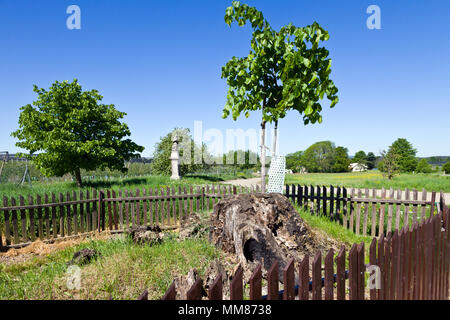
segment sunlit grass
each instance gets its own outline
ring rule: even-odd
[[[445,176],[437,174],[402,174],[395,177],[391,180],[384,178],[379,171],[366,171],[368,172],[352,173],[320,173],[298,174],[290,174],[286,176],[285,183],[290,184],[315,185],[327,185],[351,187],[366,188],[379,188],[383,187],[387,189],[391,188],[398,189],[402,189],[409,188],[410,190],[415,189],[421,191],[423,188],[428,191],[437,191],[450,192],[450,176]]]
[[[129,238],[112,240],[95,240],[56,252],[42,258],[35,258],[26,262],[9,265],[0,265],[0,299],[110,299],[136,299],[145,289],[149,289],[149,299],[159,299],[171,284],[175,276],[187,274],[190,269],[195,268],[202,276],[212,260],[219,257],[219,253],[216,248],[203,239],[189,239],[179,242],[174,239],[166,241],[159,245],[150,246],[134,244]],[[81,290],[69,289],[66,284],[67,263],[72,257],[74,252],[87,247],[97,250],[101,255],[94,261],[81,267]]]

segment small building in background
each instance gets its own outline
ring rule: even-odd
[[[368,170],[368,166],[364,164],[358,163],[352,163],[349,165],[349,169],[353,172],[361,172],[366,171]]]

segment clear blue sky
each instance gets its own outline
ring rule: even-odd
[[[233,56],[243,56],[248,54],[251,28],[234,25],[230,29],[223,20],[225,9],[232,1],[189,1],[47,0],[35,1],[0,0],[0,150],[18,151],[10,133],[16,130],[20,107],[37,99],[31,85],[47,88],[54,82],[78,78],[84,90],[97,89],[104,97],[103,103],[111,103],[128,114],[125,119],[132,132],[132,140],[146,147],[143,156],[150,156],[157,140],[175,127],[193,128],[194,120],[202,120],[204,129],[216,128],[224,131],[228,128],[259,129],[259,114],[252,114],[249,119],[221,119],[226,96],[226,82],[220,78],[222,66]],[[330,140],[349,149],[350,155],[361,149],[378,153],[400,137],[407,138],[419,151],[418,156],[450,155],[450,1],[422,0],[282,1],[246,1],[264,13],[266,19],[277,29],[290,22],[300,27],[316,21],[329,31],[331,38],[326,44],[333,60],[331,76],[339,89],[340,104],[330,110],[326,102],[322,124],[304,126],[298,114],[292,113],[280,122],[280,153],[285,154],[306,148],[316,141]],[[66,9],[71,3],[81,7],[81,30],[68,30],[66,26]],[[381,9],[381,30],[370,30],[366,27],[367,7],[376,3]]]

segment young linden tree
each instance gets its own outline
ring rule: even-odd
[[[47,176],[61,176],[67,173],[73,174],[79,186],[82,184],[81,169],[90,170],[110,168],[126,172],[125,162],[139,155],[135,152],[141,152],[145,149],[125,137],[131,134],[127,124],[119,122],[126,114],[117,110],[113,105],[100,104],[102,97],[97,90],[83,91],[76,79],[72,83],[56,81],[51,87],[49,91],[34,86],[34,90],[38,95],[37,101],[22,107],[19,119],[19,129],[11,134],[20,140],[15,146],[28,150],[30,154],[37,153],[36,157],[31,158],[34,164]]]
[[[248,118],[251,111],[261,110],[262,114],[261,129],[261,173],[262,191],[265,192],[265,167],[266,163],[265,128],[267,122],[277,124],[278,120],[285,117],[288,110],[297,110],[303,117],[304,124],[322,122],[322,107],[319,101],[323,99],[324,95],[331,101],[330,107],[334,107],[338,101],[337,94],[338,90],[329,76],[331,72],[331,61],[328,57],[328,50],[320,46],[320,42],[329,40],[329,34],[317,23],[303,27],[297,27],[291,24],[284,26],[278,31],[274,30],[264,18],[262,13],[255,8],[234,0],[231,6],[226,9],[225,22],[230,26],[234,20],[241,26],[250,23],[253,30],[251,42],[251,49],[248,56],[240,58],[236,57],[231,58],[222,69],[222,78],[226,78],[228,86],[227,100],[223,112],[223,118],[227,118],[231,114],[235,121],[242,113]]]

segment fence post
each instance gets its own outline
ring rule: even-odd
[[[249,281],[250,285],[250,300],[261,300],[262,296],[262,277],[261,264],[258,264],[258,265],[253,272],[251,276]]]
[[[299,266],[299,286],[298,290],[299,300],[309,300],[309,255],[307,254],[306,253],[302,261]]]
[[[364,300],[365,298],[365,254],[364,256],[365,250],[365,246],[363,241],[358,247],[357,249],[358,261],[358,299],[360,300]]]
[[[211,286],[208,291],[208,299],[211,300],[222,300],[223,296],[223,291],[222,276],[219,272],[219,274],[216,278]]]
[[[239,265],[237,270],[236,271],[230,284],[230,300],[243,300],[243,270],[241,266]]]
[[[294,300],[295,298],[295,281],[294,264],[294,260],[292,257],[291,259],[283,270],[284,285],[283,300]]]
[[[345,300],[345,258],[346,254],[345,250],[345,246],[342,246],[335,260],[336,262],[336,286],[337,300]]]
[[[175,300],[176,298],[176,291],[175,282],[172,282],[171,286],[169,288],[161,299],[162,300]]]
[[[101,232],[101,225],[102,227],[101,221],[101,217],[103,217],[104,207],[104,192],[102,189],[99,193],[98,202],[98,215],[97,220],[98,232]]]
[[[270,300],[279,300],[279,295],[278,274],[279,265],[278,267],[278,261],[275,261],[272,265],[267,275],[268,289],[268,294],[267,299]]]
[[[186,294],[186,300],[201,300],[202,298],[202,280],[199,278],[198,278]]]
[[[2,230],[0,230],[0,252],[4,251],[3,250],[3,246],[2,235]]]
[[[349,252],[348,260],[349,270],[349,296],[350,300],[357,300],[358,298],[358,264],[357,249],[357,245],[355,242]]]
[[[205,209],[205,187],[202,187],[201,192],[201,211],[204,211]],[[234,187],[234,191],[236,191],[236,187]]]

